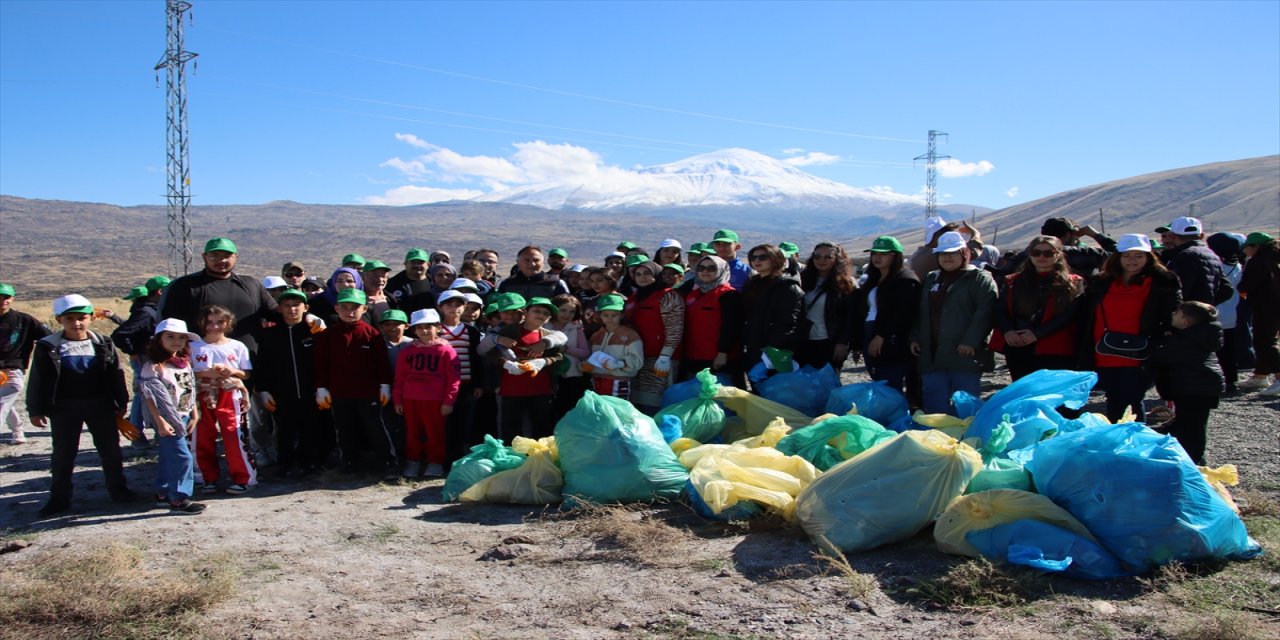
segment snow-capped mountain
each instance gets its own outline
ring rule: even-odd
[[[475,199],[481,201],[532,205],[552,209],[604,210],[622,208],[653,208],[727,206],[763,207],[773,210],[814,210],[841,211],[846,215],[868,214],[897,206],[923,202],[919,197],[861,189],[812,175],[769,156],[748,149],[731,148],[698,155],[671,163],[633,169],[602,167],[597,172],[572,179],[532,184],[497,191]]]

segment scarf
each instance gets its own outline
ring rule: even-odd
[[[668,288],[662,282],[660,277],[661,269],[654,261],[649,261],[632,266],[632,268],[643,267],[650,269],[655,276],[654,280],[651,284],[641,287],[637,286],[633,289],[636,303],[643,301],[652,295]]]
[[[354,276],[356,289],[363,290],[363,279],[359,271],[353,268],[347,267],[342,267],[334,271],[334,272],[328,280],[325,289],[321,295],[325,300],[336,307],[337,301],[336,276],[343,272],[351,273]]]
[[[694,284],[701,292],[705,293],[729,282],[730,276],[729,270],[727,262],[717,256],[704,256],[694,265],[695,273],[693,280]],[[696,275],[696,266],[707,260],[711,260],[717,266],[716,279],[709,283],[705,283]]]

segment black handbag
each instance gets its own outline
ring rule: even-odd
[[[1150,344],[1148,336],[1117,332],[1109,330],[1104,307],[1100,306],[1104,327],[1104,333],[1095,346],[1095,351],[1100,354],[1141,361],[1148,358]]]

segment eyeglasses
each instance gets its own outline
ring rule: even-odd
[[[830,260],[836,258],[835,254],[813,254],[812,257],[815,260]]]
[[[748,259],[753,262],[758,261],[765,261],[770,260],[771,256],[766,253],[760,253],[756,254],[751,254]]]
[[[1035,258],[1044,257],[1054,257],[1059,253],[1054,249],[1043,250],[1035,249],[1027,250],[1027,254],[1031,257]]]
[[[284,274],[284,277],[288,277],[293,278],[300,277],[304,276],[304,272],[300,271],[289,271]]]

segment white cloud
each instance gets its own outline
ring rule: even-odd
[[[804,166],[833,164],[840,161],[840,156],[814,151],[801,156],[796,156],[783,159],[783,162],[796,167]]]
[[[396,133],[394,137],[398,140],[419,148],[431,149],[436,147],[412,134]]]
[[[481,191],[465,189],[444,189],[411,185],[406,185],[386,191],[382,196],[367,196],[359,199],[363,204],[378,205],[400,206],[457,200],[465,200],[475,198],[485,193]]]
[[[957,178],[975,176],[981,176],[991,172],[995,167],[991,162],[984,160],[976,162],[965,162],[952,158],[937,161],[937,168],[940,175],[947,178]]]
[[[785,149],[781,152],[786,155],[794,155],[804,153],[805,150],[802,148],[788,148],[790,149]]]
[[[1006,191],[1006,195],[1010,198],[1016,198],[1019,192],[1019,186],[1014,186]]]
[[[401,172],[411,179],[419,178],[425,175],[427,171],[425,164],[419,160],[412,160],[406,161],[398,157],[394,157],[380,164],[379,167],[389,167]]]

